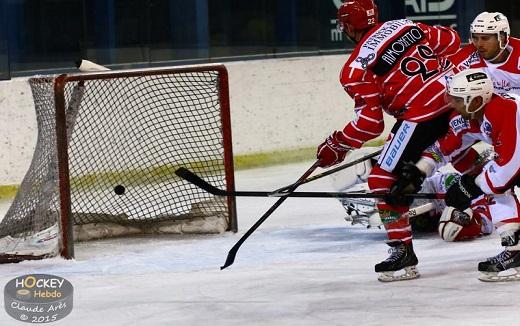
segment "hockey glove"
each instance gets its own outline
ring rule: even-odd
[[[465,211],[460,211],[452,207],[446,207],[443,211],[439,221],[438,228],[438,232],[441,238],[446,241],[450,242],[460,240],[459,235],[464,228],[465,227],[469,226],[472,221],[472,212],[470,208]]]
[[[388,204],[394,206],[409,206],[412,202],[414,198],[402,196],[404,194],[417,193],[421,188],[423,182],[426,176],[415,164],[411,162],[406,162],[399,172],[398,178],[394,183],[390,189],[388,196],[386,196],[385,201]]]
[[[332,135],[327,138],[318,148],[317,153],[317,158],[319,161],[319,166],[323,168],[332,166],[343,161],[347,153],[352,150],[352,147],[347,144],[345,140],[345,137],[342,131],[335,131]]]
[[[447,206],[455,207],[457,210],[463,211],[471,205],[472,200],[483,194],[483,192],[475,183],[475,178],[469,175],[465,174],[460,178],[458,182],[452,185],[447,191],[445,197],[445,201]]]

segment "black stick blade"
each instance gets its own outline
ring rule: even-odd
[[[226,191],[217,188],[207,182],[189,170],[185,168],[181,167],[175,171],[175,174],[181,178],[208,192],[214,195],[221,196],[227,196]]]
[[[235,245],[228,253],[226,260],[224,265],[220,267],[220,270],[222,270],[228,267],[234,263],[235,259],[238,249],[239,248]]]

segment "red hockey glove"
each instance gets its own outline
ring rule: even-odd
[[[327,138],[318,148],[317,153],[317,158],[319,161],[319,166],[323,168],[332,166],[343,161],[347,153],[352,150],[351,146],[347,145],[343,132],[339,131],[335,131],[332,135]]]

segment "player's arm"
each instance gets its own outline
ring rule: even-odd
[[[477,50],[473,44],[467,44],[458,50],[453,54],[448,55],[446,58],[457,67],[458,70],[464,70],[470,68],[480,68],[485,67],[485,63],[482,60]]]
[[[390,190],[390,196],[388,200],[399,198],[404,193],[411,193],[419,191],[425,178],[432,176],[439,168],[451,162],[453,163],[454,159],[464,159],[467,155],[470,159],[473,152],[470,147],[476,140],[476,134],[479,134],[479,127],[474,123],[472,124],[465,120],[458,114],[453,114],[450,121],[447,134],[438,140],[424,151],[421,157],[417,163],[410,162],[406,162],[399,172],[399,177]],[[459,166],[463,167],[464,163]]]
[[[418,168],[428,177],[441,167],[451,162],[459,172],[465,172],[467,160],[476,157],[476,152],[470,148],[478,139],[480,132],[478,125],[474,122],[470,122],[464,119],[459,114],[453,114],[449,123],[449,128],[447,134],[438,140],[424,151],[421,158],[417,164]]]
[[[484,193],[493,194],[502,193],[512,188],[518,180],[520,176],[520,131],[516,114],[512,114],[503,117],[505,123],[503,123],[494,148],[496,155],[495,159],[489,162],[484,166],[483,170],[476,178],[475,183],[481,188]]]
[[[380,97],[381,92],[374,78],[369,72],[360,69],[350,68],[353,70],[348,72],[352,77],[346,80],[342,80],[342,84],[345,90],[354,100],[354,111],[356,115],[355,119],[350,122],[344,127],[343,132],[346,138],[351,146],[357,148],[361,147],[365,142],[380,136],[384,129],[383,111],[381,106]]]
[[[461,210],[463,210],[470,206],[472,200],[485,193],[492,194],[503,193],[512,188],[518,180],[520,173],[520,150],[518,142],[520,141],[519,121],[516,110],[505,107],[497,106],[486,108],[489,115],[484,122],[484,129],[492,135],[496,157],[485,165],[481,173],[476,178],[468,174],[464,174],[459,181],[448,189],[445,200],[446,204]]]
[[[461,42],[459,36],[456,31],[448,27],[440,26],[431,26],[420,23],[416,23],[424,32],[429,44],[432,46],[432,50],[439,56],[447,56],[453,54],[459,50]]]
[[[381,135],[384,129],[383,113],[380,102],[380,91],[374,79],[365,70],[347,67],[342,72],[342,84],[347,93],[354,99],[354,110],[356,117],[351,121],[341,130],[333,132],[318,148],[317,157],[320,161],[320,167],[326,167],[331,166],[342,161],[350,150],[354,148],[360,148],[365,142]]]

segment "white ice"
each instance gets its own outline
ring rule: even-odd
[[[59,258],[0,266],[0,284],[3,288],[8,281],[23,274],[36,273],[54,274],[68,279],[74,286],[74,308],[71,314],[55,325],[347,325],[520,325],[520,282],[500,283],[485,283],[478,281],[477,262],[502,250],[496,235],[462,243],[445,243],[435,234],[417,234],[414,243],[421,279],[386,284],[378,281],[373,265],[387,257],[386,234],[381,230],[368,230],[360,226],[350,226],[343,220],[344,210],[335,199],[288,199],[242,246],[233,265],[220,272],[228,251],[244,233],[277,200],[265,198],[238,198],[239,233],[218,235],[181,237],[177,236],[143,237],[82,243],[76,244],[76,261],[66,261]],[[313,162],[236,172],[237,190],[272,190],[295,181]],[[324,179],[303,186],[300,190],[332,190]],[[0,308],[0,325],[22,325],[13,319]]]

